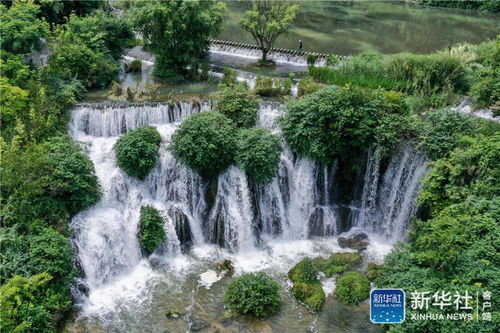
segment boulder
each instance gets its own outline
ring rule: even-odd
[[[193,237],[188,218],[186,214],[180,209],[176,207],[171,207],[168,212],[168,215],[172,220],[175,226],[175,230],[180,243],[183,250],[188,249],[192,246],[193,241]]]
[[[348,237],[338,237],[338,243],[340,247],[345,248],[350,248],[355,249],[361,251],[366,249],[369,243],[368,238],[368,236],[364,233],[360,232]]]

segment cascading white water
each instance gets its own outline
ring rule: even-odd
[[[293,154],[284,142],[276,177],[267,185],[256,184],[249,180],[241,169],[232,166],[218,177],[216,194],[212,202],[205,201],[209,185],[197,174],[177,161],[168,148],[172,135],[182,120],[191,114],[210,109],[210,103],[203,101],[180,101],[173,105],[161,104],[84,104],[73,109],[69,129],[70,135],[82,144],[94,164],[104,195],[99,203],[74,217],[71,224],[75,231],[74,242],[83,276],[79,283],[88,289],[88,296],[78,295],[85,313],[99,314],[105,308],[111,311],[116,306],[114,293],[119,293],[128,284],[139,290],[145,290],[143,284],[157,275],[149,262],[166,262],[171,258],[178,258],[192,246],[190,253],[199,254],[211,243],[224,247],[228,253],[241,254],[246,268],[262,264],[263,258],[248,258],[267,247],[287,252],[285,244],[300,244],[294,255],[316,252],[308,239],[321,243],[321,238],[337,235],[349,229],[348,223],[342,222],[340,211],[346,208],[335,201],[331,194],[336,187],[336,161],[330,166],[323,166]],[[363,195],[350,205],[355,207],[353,225],[368,232],[399,239],[403,236],[410,216],[414,214],[419,179],[425,171],[425,158],[423,154],[409,147],[404,147],[392,157],[383,173],[378,156],[373,150],[368,158]],[[161,135],[162,141],[157,165],[143,181],[136,180],[123,172],[116,164],[113,147],[119,136],[134,128],[144,125],[155,126]],[[152,205],[166,218],[165,229],[168,239],[147,260],[141,251],[137,237],[140,211],[142,205]],[[281,113],[280,104],[275,102],[260,102],[258,125],[281,135],[277,120]],[[239,260],[235,257],[235,265],[244,265]],[[328,244],[334,246],[337,242],[328,240]],[[131,289],[126,294],[135,295]]]
[[[375,232],[395,240],[404,238],[410,218],[415,214],[419,185],[419,181],[426,171],[426,159],[424,153],[408,145],[403,145],[392,155],[384,174],[381,174],[381,160],[380,151],[376,149],[370,149],[367,160],[367,164],[364,178],[362,195],[359,204],[359,209],[355,214],[353,225],[369,232]]]

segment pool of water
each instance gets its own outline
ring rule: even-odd
[[[343,55],[350,55],[365,51],[376,51],[384,53],[412,52],[419,53],[429,53],[443,48],[453,43],[465,41],[473,43],[479,43],[500,33],[500,15],[486,14],[474,11],[419,6],[407,1],[293,1],[299,3],[301,7],[293,27],[287,35],[280,36],[276,43],[277,47],[294,49],[298,47],[298,41],[302,39],[304,50]],[[233,1],[226,1],[228,10],[223,30],[217,39],[249,43],[254,43],[251,35],[240,28],[239,22],[246,8],[245,2]]]
[[[290,283],[286,276],[289,269],[303,257],[328,256],[331,252],[346,251],[338,246],[335,238],[323,238],[325,239],[286,241],[273,240],[260,249],[235,254],[211,245],[196,246],[187,254],[171,258],[163,256],[152,257],[148,260],[144,259],[128,274],[99,288],[91,293],[78,320],[72,324],[76,331],[94,328],[96,332],[180,332],[198,331],[198,328],[205,327],[202,332],[212,332],[209,328],[221,325],[226,328],[225,332],[271,332],[263,329],[270,329],[274,332],[380,332],[380,326],[370,324],[368,302],[355,307],[341,304],[332,295],[335,284],[335,279],[322,279],[323,287],[327,296],[322,312],[315,315],[291,296]],[[227,319],[223,299],[224,292],[232,276],[222,274],[214,269],[217,263],[228,258],[232,260],[237,275],[247,272],[264,271],[282,286],[280,312],[263,320],[258,320],[244,316],[237,316]],[[392,246],[379,242],[374,238],[364,255],[364,262],[381,260]],[[170,311],[180,312],[180,317],[172,318],[165,314]]]

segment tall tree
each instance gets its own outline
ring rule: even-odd
[[[295,18],[299,8],[299,4],[293,4],[284,0],[248,0],[248,9],[245,13],[240,23],[243,29],[251,33],[262,52],[261,64],[268,64],[267,56],[278,36],[284,33],[289,29]]]
[[[156,61],[154,75],[161,77],[177,77],[185,71],[186,66],[192,63],[193,59],[200,58],[206,54],[209,46],[209,39],[220,31],[226,4],[219,1],[203,1],[199,0],[187,1],[182,0],[170,1],[155,1],[137,1],[129,15],[134,26],[142,35],[146,47],[156,55]]]

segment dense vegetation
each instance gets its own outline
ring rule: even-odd
[[[153,207],[149,206],[142,206],[140,212],[139,235],[140,235],[139,239],[142,248],[146,250],[147,253],[151,253],[160,245],[165,241],[166,237],[163,227],[165,222],[159,211]]]
[[[118,139],[115,146],[115,152],[117,163],[121,168],[131,176],[135,177],[142,180],[147,176],[155,165],[158,157],[158,152],[161,140],[160,135],[154,127],[147,126],[143,127],[140,127],[130,131]]]
[[[172,138],[172,149],[178,159],[198,172],[204,177],[209,178],[213,178],[230,166],[234,160],[234,151],[236,140],[236,129],[233,122],[228,118],[219,112],[211,111],[192,115],[180,125],[179,129],[175,132]]]
[[[204,1],[156,1],[138,1],[133,3],[129,16],[132,23],[143,36],[144,45],[156,55],[154,74],[159,77],[178,79],[186,74],[186,66],[202,58],[207,52],[210,38],[216,35],[220,30],[225,9],[225,3],[210,0]]]
[[[246,128],[254,126],[258,118],[258,101],[248,90],[245,84],[237,84],[233,82],[230,86],[224,84],[220,86],[220,91],[216,97],[215,102],[215,110],[221,113],[233,121],[237,127]]]
[[[493,41],[477,45],[463,44],[432,54],[426,55],[407,54],[385,55],[374,53],[362,53],[352,58],[345,60],[342,66],[332,67],[309,67],[309,74],[315,79],[324,83],[340,85],[351,84],[374,89],[381,87],[390,90],[404,92],[410,97],[406,99],[417,111],[421,111],[426,107],[441,107],[449,105],[456,100],[457,95],[471,93],[474,101],[480,106],[486,106],[493,105],[500,100],[500,84],[498,67],[500,54],[500,37]]]
[[[261,273],[248,273],[234,279],[228,285],[224,298],[225,304],[229,310],[239,314],[250,314],[259,317],[265,317],[271,314],[278,312],[280,307],[280,294],[281,286],[265,274]]]
[[[358,305],[362,301],[366,299],[370,296],[370,292],[371,288],[368,279],[357,272],[347,272],[340,277],[337,282],[335,292],[335,296],[342,302],[346,304],[353,305]]]
[[[67,224],[74,215],[97,202],[100,196],[100,191],[92,163],[79,146],[66,136],[67,110],[79,100],[87,88],[105,86],[119,70],[118,57],[133,35],[127,23],[109,13],[104,2],[70,1],[57,2],[14,1],[1,3],[0,8],[0,28],[2,36],[0,55],[0,84],[2,95],[0,108],[2,123],[0,143],[2,162],[1,252],[0,324],[2,331],[31,332],[53,332],[72,307],[69,286],[76,274],[73,264],[73,252],[69,239],[71,233]],[[50,54],[47,66],[36,67],[28,61],[39,63],[36,52],[49,48]],[[98,7],[103,7],[93,17],[85,17]],[[26,53],[32,54],[26,62],[23,58]]]
[[[278,164],[281,152],[280,140],[278,136],[273,134],[268,130],[258,127],[241,130],[238,135],[236,147],[236,162],[246,173],[251,178],[261,183],[269,182],[275,175],[278,168]]]
[[[295,298],[302,302],[312,310],[316,312],[320,312],[325,301],[325,295],[321,284],[317,277],[318,273],[318,269],[312,260],[308,258],[305,258],[294,266],[288,273],[288,276],[293,284],[291,292]]]

